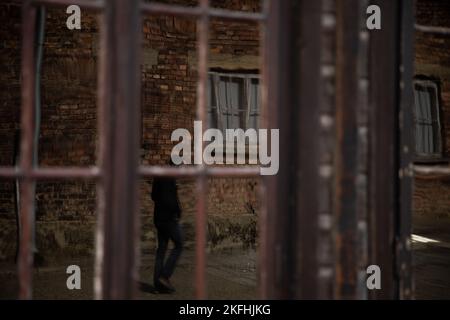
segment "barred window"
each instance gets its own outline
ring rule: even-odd
[[[438,89],[437,84],[431,81],[416,81],[414,84],[414,89],[415,103],[414,110],[415,132],[415,143],[416,155],[421,158],[433,158],[440,157],[442,154],[441,132],[439,116],[439,108]]]

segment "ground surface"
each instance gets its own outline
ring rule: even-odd
[[[445,222],[438,225],[419,220],[415,224],[413,242],[413,252],[415,287],[415,293],[416,299],[450,299],[450,232],[450,225]],[[207,262],[208,297],[212,299],[257,299],[256,272],[256,252],[252,250],[229,249],[207,254]],[[42,267],[34,271],[34,299],[93,299],[93,259],[89,258],[80,259],[70,259],[51,266]],[[143,254],[140,271],[141,281],[139,285],[140,299],[195,299],[194,279],[195,273],[195,256],[193,250],[185,250],[172,281],[178,291],[173,294],[159,294],[154,291],[152,284],[153,260],[153,252],[147,252]],[[7,265],[3,264],[0,268],[0,299],[16,299],[17,281],[15,266],[11,264]],[[66,286],[67,273],[65,273],[67,265],[76,264],[80,266],[82,271],[82,290],[68,290]]]
[[[256,256],[255,251],[233,249],[231,250],[208,254],[207,278],[208,282],[208,297],[212,299],[253,299],[257,298],[255,262]],[[88,258],[82,259],[72,259],[57,266],[49,266],[40,268],[34,272],[34,290],[33,294],[35,299],[93,299],[93,260]],[[141,264],[141,281],[139,285],[140,299],[195,299],[194,280],[195,272],[194,267],[195,257],[193,251],[185,251],[172,281],[178,291],[173,294],[161,294],[154,292],[152,280],[153,264],[153,254],[144,254]],[[2,265],[0,269],[0,299],[16,299],[17,285],[17,280],[14,266]],[[68,290],[66,286],[67,274],[65,273],[67,266],[75,263],[80,266],[82,273],[82,290]]]
[[[450,219],[441,219],[437,222],[435,218],[431,219],[421,216],[414,218],[414,225],[413,234],[420,237],[413,237],[413,252],[414,270],[416,299],[450,299]]]

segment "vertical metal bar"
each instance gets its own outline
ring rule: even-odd
[[[356,184],[357,196],[357,213],[358,217],[357,228],[357,242],[358,276],[357,295],[358,299],[367,299],[368,288],[366,284],[368,259],[368,232],[367,228],[368,224],[367,209],[368,185],[367,187],[368,161],[367,157],[368,149],[368,82],[368,52],[369,30],[367,30],[366,19],[359,19],[359,36],[360,48],[358,62],[358,73],[359,77],[358,84],[359,96],[357,110],[358,134],[358,141],[357,145],[358,151],[357,163],[358,173]],[[367,0],[360,0],[360,17],[365,17],[369,1]]]
[[[19,299],[31,299],[32,295],[32,271],[33,261],[32,242],[33,222],[34,192],[33,181],[30,176],[33,166],[33,145],[34,123],[35,89],[35,29],[37,10],[29,1],[25,1],[22,8],[22,71],[22,89],[21,93],[22,97],[21,120],[21,143],[20,166],[25,178],[21,182],[20,213],[22,229],[20,240],[18,268],[19,278]]]
[[[321,79],[320,75],[322,38],[321,20],[322,0],[314,1],[303,0],[299,2],[293,2],[293,17],[291,42],[295,45],[290,51],[290,69],[294,71],[291,76],[292,96],[293,109],[286,112],[294,112],[295,122],[291,125],[294,129],[293,137],[295,137],[296,145],[290,146],[290,152],[296,155],[296,160],[291,169],[296,173],[295,180],[295,189],[297,201],[295,222],[292,236],[297,246],[295,254],[296,265],[294,284],[296,288],[294,292],[294,298],[307,299],[318,299],[318,254],[317,250],[318,238],[319,200],[318,196],[319,186],[319,150],[317,140],[310,137],[319,137],[319,117],[321,98]]]
[[[261,263],[264,267],[264,287],[263,298],[285,299],[299,298],[313,299],[318,297],[318,253],[317,248],[318,212],[319,150],[316,141],[311,140],[311,135],[317,136],[319,131],[320,80],[321,50],[321,38],[310,30],[321,30],[321,15],[322,1],[289,1],[271,1],[268,13],[268,24],[264,51],[267,71],[263,74],[268,89],[267,96],[268,110],[267,114],[268,129],[279,129],[279,171],[276,176],[263,177],[270,199],[263,199],[268,210],[262,218],[264,234]]]
[[[107,200],[107,195],[111,193],[112,177],[106,174],[111,171],[111,158],[109,141],[111,141],[111,131],[112,127],[111,118],[112,111],[111,104],[113,88],[111,83],[114,78],[114,70],[110,56],[113,54],[111,46],[112,40],[112,32],[107,32],[111,19],[106,14],[106,8],[99,17],[100,33],[98,84],[97,94],[98,112],[98,138],[99,150],[97,160],[100,173],[100,178],[97,184],[97,213],[96,236],[95,277],[94,275],[94,294],[96,299],[102,299],[104,290],[103,284],[107,280],[103,271],[105,263],[111,263],[105,260],[105,221],[107,213],[111,211],[111,202]]]
[[[207,295],[206,290],[206,227],[207,222],[206,213],[206,197],[207,187],[205,167],[202,160],[200,175],[197,178],[197,205],[196,228],[196,295],[197,299],[206,299]],[[197,23],[198,60],[197,109],[197,118],[202,124],[202,132],[206,125],[206,96],[208,65],[208,53],[209,47],[208,43],[209,23],[208,10],[209,4],[208,0],[200,0],[200,6],[202,13]],[[197,137],[195,155],[196,159],[202,159],[204,146],[203,141],[203,131],[202,135]]]
[[[259,297],[262,299],[268,299],[270,295],[269,292],[269,274],[271,273],[270,268],[268,263],[269,259],[268,252],[269,245],[271,242],[271,235],[269,231],[269,223],[267,196],[267,178],[263,177],[261,180],[259,192],[261,204],[260,214],[258,220],[259,239],[258,254],[258,285]],[[268,33],[267,22],[265,21],[259,24],[260,30],[260,55],[261,89],[261,103],[260,124],[260,128],[268,128],[268,68],[269,64],[268,55],[268,46],[269,42]],[[262,5],[263,15],[267,17],[269,13],[270,0],[263,0]]]
[[[356,256],[357,240],[356,180],[357,174],[357,123],[358,87],[358,62],[359,40],[359,0],[337,0],[337,39],[336,90],[336,131],[337,135],[336,152],[335,206],[337,229],[336,241],[337,249],[336,284],[336,297],[346,299],[356,299],[358,261]]]
[[[101,272],[96,279],[102,282],[97,289],[101,298],[112,299],[123,299],[135,297],[138,275],[137,265],[138,257],[138,208],[137,175],[138,161],[140,88],[139,57],[141,27],[140,23],[139,0],[114,0],[106,2],[104,21],[102,33],[102,56],[106,61],[101,63],[101,69],[99,99],[101,106],[102,125],[101,140],[103,144],[101,151],[102,171],[102,186],[99,190],[104,193],[99,196],[99,209],[104,211],[101,214],[100,231],[103,231],[103,239],[97,238],[97,245],[103,245],[103,251],[98,251],[103,257],[97,257],[97,266],[101,266]],[[114,70],[114,74],[109,74],[109,70]]]
[[[273,93],[270,108],[269,129],[280,129],[279,146],[279,172],[274,176],[272,186],[276,188],[270,194],[277,194],[270,214],[273,215],[275,231],[275,274],[275,290],[274,294],[277,299],[288,299],[294,297],[296,290],[297,271],[296,250],[297,246],[292,240],[296,231],[296,214],[295,207],[296,203],[295,184],[296,168],[295,164],[296,158],[295,149],[292,145],[292,138],[295,132],[292,123],[294,113],[292,89],[294,85],[289,82],[293,80],[291,46],[293,26],[292,1],[277,1],[271,5],[274,9],[273,23],[269,26],[274,36],[271,40],[271,48],[278,48],[272,51],[273,59],[269,68],[272,72],[269,76],[269,88]],[[272,145],[272,141],[267,145]]]
[[[321,97],[319,105],[320,117],[320,130],[317,142],[319,146],[319,161],[320,165],[319,172],[319,196],[318,249],[318,297],[321,299],[330,299],[334,297],[335,243],[334,239],[335,235],[333,215],[334,211],[333,204],[334,177],[333,170],[334,163],[335,127],[335,94],[336,90],[335,86],[336,42],[336,0],[322,0],[322,25],[321,36],[322,40],[320,77],[321,87]]]
[[[289,195],[285,191],[286,186],[281,183],[282,176],[285,177],[287,166],[284,162],[289,158],[283,157],[286,141],[283,147],[283,136],[287,128],[280,124],[280,117],[287,105],[283,99],[288,97],[282,91],[286,83],[286,62],[287,51],[285,47],[287,45],[285,32],[288,27],[288,1],[269,1],[267,27],[265,37],[264,57],[265,61],[265,68],[262,72],[267,96],[265,97],[267,105],[264,116],[267,129],[280,129],[280,170],[277,175],[262,177],[266,188],[266,194],[270,196],[270,201],[266,198],[261,200],[268,211],[264,212],[262,230],[262,244],[260,264],[264,267],[263,298],[278,299],[290,296],[290,284],[287,270],[288,264],[286,260],[287,256],[285,239],[290,232],[287,215],[291,212],[286,211],[287,199],[281,199],[281,195],[285,196]],[[280,25],[285,22],[285,29]]]
[[[399,188],[399,222],[398,220],[397,264],[399,276],[399,299],[412,299],[414,294],[413,290],[412,269],[411,244],[412,206],[413,182],[413,164],[412,159],[414,150],[413,137],[413,113],[411,107],[413,103],[412,99],[413,95],[414,53],[414,0],[401,0],[401,49],[400,86],[400,112],[399,116],[400,134],[399,179],[400,177]]]
[[[373,290],[369,292],[370,298],[391,299],[395,297],[396,286],[394,280],[394,270],[395,266],[394,255],[395,242],[394,235],[394,226],[396,210],[396,184],[398,173],[396,169],[397,146],[396,139],[397,124],[398,82],[398,19],[399,1],[378,0],[372,2],[380,7],[383,14],[382,29],[371,33],[370,39],[369,86],[369,107],[370,117],[369,121],[370,133],[369,141],[370,145],[369,152],[369,215],[370,221],[369,263],[377,265],[381,268],[382,275],[381,280],[381,290]]]

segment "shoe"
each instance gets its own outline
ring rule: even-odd
[[[168,279],[164,277],[160,277],[158,280],[158,282],[170,292],[175,292],[175,289]]]
[[[164,294],[168,294],[172,293],[169,289],[160,283],[158,283],[154,285],[155,289],[156,294],[157,293]]]

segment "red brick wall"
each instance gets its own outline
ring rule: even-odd
[[[420,177],[416,178],[415,189],[415,203],[414,201],[415,214],[419,216],[429,216],[438,220],[441,219],[450,218],[449,210],[450,208],[450,177],[434,176],[431,177]]]
[[[445,156],[449,157],[450,151],[450,128],[448,128],[450,123],[450,36],[446,35],[416,32],[416,74],[439,79],[441,88],[441,121],[443,125],[443,133],[445,152]],[[443,0],[423,0],[417,2],[417,23],[429,26],[435,26],[450,27],[450,2]]]
[[[146,18],[143,23],[144,37],[144,62],[142,75],[143,79],[142,89],[143,163],[148,164],[162,164],[166,162],[174,145],[170,138],[172,131],[177,128],[188,128],[192,133],[195,116],[197,69],[195,20],[160,16]],[[234,63],[242,57],[255,57],[254,66],[258,65],[259,38],[258,27],[254,24],[235,23],[221,20],[211,20],[210,44],[211,60],[219,60],[226,67],[235,69],[249,64]],[[245,192],[254,189],[254,180],[216,179],[210,181],[208,212],[212,214],[238,214],[247,212],[247,206],[255,206],[255,192]],[[181,201],[188,215],[195,211],[195,203],[191,200],[195,184],[187,182],[187,186],[181,189]],[[143,189],[143,197],[141,202],[145,212],[151,212],[153,203],[147,199],[150,192],[150,187],[147,183]],[[217,66],[218,61],[211,61],[211,67]],[[228,197],[231,201],[221,200]],[[251,66],[252,72],[255,67]]]
[[[445,35],[424,33],[416,31],[415,60],[416,75],[429,77],[438,80],[440,85],[441,103],[441,121],[444,152],[444,158],[449,158],[450,154],[450,35]],[[427,178],[419,176],[415,178],[414,209],[416,215],[426,215],[438,219],[443,217],[450,218],[450,186],[448,177],[438,176]],[[450,27],[450,2],[446,0],[418,0],[416,6],[416,18],[418,24],[429,26],[433,26]]]
[[[67,30],[65,8],[51,8],[47,12],[44,58],[42,70],[42,120],[39,141],[39,162],[41,166],[79,166],[94,165],[96,161],[97,129],[96,109],[98,32],[97,16],[82,11],[82,30]],[[149,16],[143,20],[142,109],[142,162],[146,164],[161,164],[166,161],[174,144],[170,140],[171,131],[180,127],[192,129],[195,116],[197,71],[196,66],[196,25],[194,20],[161,16]],[[38,183],[37,192],[38,246],[56,247],[62,242],[69,247],[79,247],[78,238],[73,236],[73,223],[85,229],[79,231],[90,235],[81,237],[88,251],[93,245],[93,224],[95,220],[95,184],[85,182],[50,182]],[[0,49],[0,165],[12,165],[15,131],[19,128],[20,106],[20,50],[21,18],[20,1],[5,1],[0,4],[1,25],[0,32],[2,43]],[[257,25],[211,20],[211,40],[212,68],[220,62],[233,69],[251,67],[252,71],[257,68],[258,42],[259,35]],[[255,214],[257,209],[256,179],[215,179],[210,181],[208,212],[211,216]],[[0,181],[0,218],[6,227],[0,232],[0,259],[11,255],[14,250],[14,241],[2,241],[15,238],[13,183]],[[195,184],[191,181],[180,181],[181,202],[189,221],[195,211]],[[259,11],[259,1],[253,0],[213,1],[212,6],[238,10]],[[145,228],[151,220],[154,205],[150,199],[151,183],[143,182],[141,186],[141,204]],[[61,241],[54,228],[47,227],[56,224],[66,239]],[[168,2],[193,5],[195,1],[167,1]]]
[[[82,14],[82,30],[69,31],[65,26],[66,11],[60,8],[48,10],[42,79],[43,109],[39,152],[41,166],[62,165],[91,165],[95,163],[97,134],[96,127],[96,89],[98,34],[98,26],[95,15]],[[188,19],[157,16],[144,18],[143,25],[142,105],[142,162],[146,164],[162,164],[167,158],[173,145],[170,139],[171,130],[180,127],[192,129],[195,114],[196,88],[196,46],[195,21]],[[3,1],[0,5],[0,36],[2,40],[0,50],[0,165],[12,165],[14,133],[17,129],[20,111],[20,8],[16,1]],[[55,183],[49,182],[37,184],[37,215],[40,229],[38,243],[49,246],[60,243],[60,237],[47,226],[57,223],[66,235],[66,244],[76,247],[78,239],[72,229],[63,229],[67,225],[79,225],[92,234],[93,228],[87,228],[85,223],[95,221],[95,187],[92,183],[78,182]],[[234,23],[213,19],[211,23],[210,45],[211,67],[254,70],[258,68],[259,34],[257,26],[253,24]],[[443,135],[445,139],[446,156],[450,155],[450,44],[448,36],[416,33],[416,74],[440,79],[441,88]],[[210,216],[234,216],[257,213],[257,179],[215,179],[210,181],[208,208]],[[414,200],[415,213],[448,216],[450,188],[447,179],[425,179],[418,177],[416,181]],[[417,20],[419,24],[450,27],[450,2],[443,0],[418,0],[417,5]],[[9,226],[0,231],[0,239],[14,239],[14,184],[0,181],[0,219],[10,222]],[[181,181],[180,186],[181,201],[187,217],[191,217],[195,210],[195,184],[191,181]],[[212,6],[236,10],[259,11],[259,1],[255,0],[212,1]],[[150,197],[151,183],[143,182],[141,186],[141,204],[145,228],[150,224],[153,207]],[[13,252],[12,245],[1,243],[0,259]],[[194,5],[194,0],[172,0],[167,2]],[[88,242],[88,247],[92,247],[93,237],[85,236]]]

